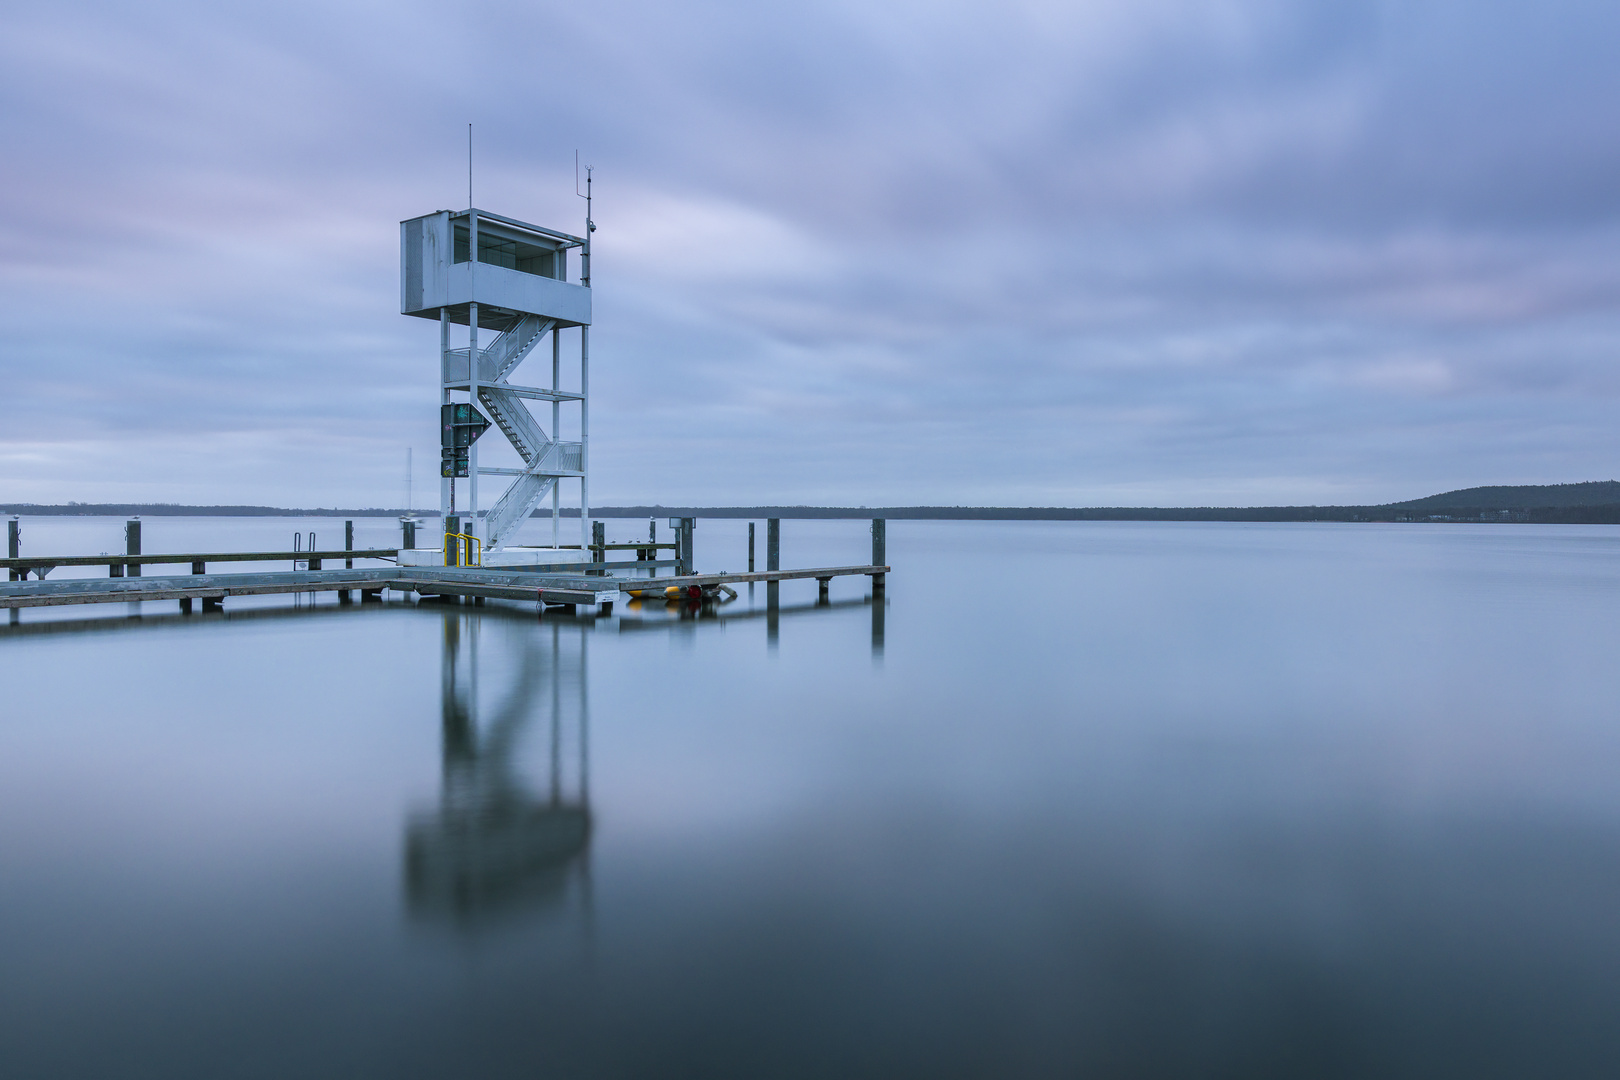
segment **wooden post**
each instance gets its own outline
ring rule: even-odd
[[[343,521],[343,551],[355,551],[355,523],[351,521]],[[350,589],[338,589],[337,594],[337,603],[342,604],[354,604],[355,596]],[[346,558],[343,562],[343,570],[353,570],[355,566],[355,560]]]
[[[754,522],[750,521],[748,527],[748,559],[747,566],[750,573],[755,572],[755,537],[756,527]]]
[[[768,518],[767,522],[766,557],[766,571],[780,571],[780,518]],[[774,580],[767,582],[767,609],[773,611],[778,607],[780,582]],[[769,637],[774,644],[775,636],[774,626],[769,628]]]
[[[403,535],[402,540],[402,546],[406,549],[414,549],[416,545],[416,520],[409,518],[404,518],[401,522]]]
[[[139,556],[142,552],[140,518],[130,519],[126,524],[126,554],[132,556]],[[127,567],[127,576],[141,576],[142,569],[139,563],[130,563]]]
[[[872,544],[872,565],[886,565],[886,519],[873,519],[871,524]],[[879,573],[872,576],[874,595],[883,593],[886,586],[886,575]]]
[[[689,517],[670,519],[676,523],[675,543],[676,547],[677,575],[694,573],[694,562],[693,551],[695,524],[696,519]]]
[[[8,557],[12,559],[20,559],[20,519],[14,516],[8,522]],[[21,576],[17,570],[10,570],[10,580],[14,581],[21,580]]]
[[[352,520],[345,520],[344,539],[344,551],[354,551],[354,532]],[[337,598],[340,604],[347,604],[352,603],[353,597],[352,591],[348,589],[339,589],[337,593]],[[353,569],[353,558],[345,558],[345,569]]]

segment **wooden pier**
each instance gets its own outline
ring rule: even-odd
[[[126,602],[177,601],[185,613],[200,599],[205,610],[218,607],[229,596],[336,592],[341,602],[380,600],[384,589],[421,596],[508,600],[554,605],[596,605],[606,613],[621,595],[649,593],[655,597],[699,601],[713,598],[724,586],[766,583],[768,604],[776,605],[779,583],[786,580],[817,579],[823,599],[834,577],[866,576],[872,579],[874,595],[883,593],[886,579],[884,522],[873,520],[873,560],[871,564],[783,570],[779,568],[779,519],[768,519],[767,570],[732,573],[689,574],[692,532],[685,527],[676,560],[657,559],[658,549],[677,546],[653,541],[607,544],[598,528],[591,562],[534,566],[409,566],[353,567],[354,560],[395,560],[401,553],[395,548],[329,550],[140,554],[137,530],[129,551],[122,555],[9,557],[0,561],[13,580],[0,583],[0,609]],[[295,570],[240,573],[207,573],[208,563],[292,561]],[[108,577],[45,580],[50,571],[63,566],[107,566]],[[142,577],[141,568],[156,565],[190,565],[190,573]],[[605,562],[608,551],[634,551],[637,559]],[[672,566],[678,568],[674,576],[630,576]],[[324,569],[324,561],[343,560],[343,568]]]

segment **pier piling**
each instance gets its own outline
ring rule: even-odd
[[[670,518],[671,525],[675,528],[676,562],[677,576],[694,573],[694,536],[696,519],[692,517]]]
[[[126,522],[126,554],[132,556],[138,556],[142,554],[141,534],[141,520],[137,517]],[[125,574],[136,577],[141,576],[142,571],[139,563],[131,562],[127,567]]]
[[[462,533],[461,518],[457,515],[452,514],[444,518],[444,562],[446,566],[455,566],[458,562],[456,551],[461,541],[450,539]]]
[[[767,572],[780,570],[780,518],[768,518],[767,523],[766,556]],[[780,582],[773,580],[767,583],[767,607],[772,610],[779,605]]]
[[[354,551],[354,529],[352,520],[346,520],[344,524],[344,551]],[[341,604],[351,603],[353,599],[352,590],[344,589],[337,592],[338,599]],[[345,569],[353,569],[354,565],[352,558],[345,558]]]
[[[872,546],[872,566],[886,566],[886,519],[873,519],[871,524]],[[886,584],[886,574],[873,574],[872,579],[874,596],[883,594]]]
[[[14,516],[8,522],[8,557],[12,559],[20,559],[20,518]],[[21,580],[26,576],[26,571],[20,572],[13,568],[10,572],[10,580],[14,581]]]

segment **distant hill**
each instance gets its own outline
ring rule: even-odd
[[[1484,486],[1456,490],[1405,502],[1387,504],[1382,508],[1428,512],[1439,512],[1458,509],[1489,510],[1519,510],[1608,506],[1620,506],[1620,481],[1609,480],[1556,485]]]

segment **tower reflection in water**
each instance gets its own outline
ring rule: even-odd
[[[442,679],[442,788],[437,809],[412,815],[406,829],[405,873],[408,911],[415,917],[468,925],[523,910],[567,903],[571,895],[588,911],[590,899],[588,849],[591,833],[588,774],[587,628],[552,622],[549,626],[486,624],[479,614],[445,613]],[[496,706],[480,716],[480,635],[486,630],[511,644],[490,660],[518,657],[513,671],[492,672],[504,692]],[[518,758],[544,737],[549,770],[543,782],[522,776]]]

